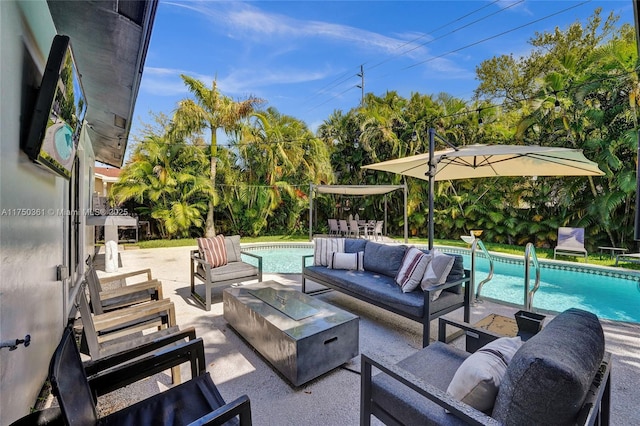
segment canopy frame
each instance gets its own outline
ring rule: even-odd
[[[403,185],[320,185],[310,184],[309,200],[310,204],[309,211],[309,241],[313,241],[313,224],[314,202],[315,195],[319,193],[326,194],[351,195],[357,196],[378,195],[385,195],[385,210],[384,215],[386,227],[387,221],[387,202],[386,197],[388,193],[402,189],[404,198],[404,242],[408,243],[408,223],[407,202],[408,196],[406,178]]]

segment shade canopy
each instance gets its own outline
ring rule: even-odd
[[[596,176],[605,174],[599,169],[597,164],[587,159],[581,150],[564,148],[515,145],[469,145],[454,149],[448,149],[434,152],[434,157],[436,168],[434,177],[436,181],[501,176]],[[428,180],[429,154],[420,154],[412,156],[368,165],[363,168],[390,172],[418,178]]]
[[[328,194],[349,195],[355,196],[378,195],[385,194],[396,190],[403,189],[405,185],[312,185],[312,190],[314,190],[318,193]]]
[[[314,212],[314,198],[316,194],[332,194],[352,196],[360,196],[385,195],[385,207],[384,216],[385,228],[387,224],[387,211],[386,194],[396,190],[403,190],[404,198],[404,241],[408,241],[407,201],[407,189],[406,185],[320,185],[310,184],[309,209],[309,240],[312,241],[313,234]]]

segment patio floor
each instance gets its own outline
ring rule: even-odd
[[[178,324],[182,327],[194,326],[205,343],[207,368],[226,401],[246,393],[251,400],[254,425],[359,425],[360,361],[358,356],[346,364],[298,388],[293,388],[254,350],[228,326],[222,315],[221,292],[216,293],[211,311],[207,312],[191,299],[189,285],[189,247],[131,250],[120,250],[122,265],[117,273],[146,268],[151,268],[154,277],[163,282],[164,297],[169,297],[175,304]],[[413,353],[421,347],[421,325],[336,292],[315,296],[360,316],[360,351],[388,363],[393,363]],[[603,320],[607,350],[613,353],[612,384],[612,425],[640,424],[640,412],[636,407],[640,386],[640,324]],[[160,374],[151,378],[100,398],[99,409],[108,412],[170,387],[170,374]],[[510,316],[519,309],[485,301],[472,309],[472,322],[476,322],[492,313]],[[274,279],[284,284],[300,287],[300,276],[296,274],[278,275],[265,273],[264,280]],[[447,315],[461,320],[462,312]],[[436,336],[436,321],[432,321],[432,335]],[[185,367],[182,378],[187,379],[189,374]],[[99,270],[100,277],[110,275]]]

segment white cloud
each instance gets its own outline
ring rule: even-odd
[[[222,2],[201,1],[186,3],[164,3],[172,6],[188,8],[213,21],[214,27],[223,27],[229,37],[240,40],[247,39],[253,43],[262,43],[267,44],[276,40],[280,42],[300,42],[305,39],[323,39],[346,43],[361,48],[367,48],[384,52],[388,54],[399,53],[407,48],[406,43],[418,37],[417,33],[407,34],[405,38],[395,38],[351,26],[336,24],[328,22],[296,19],[281,14],[267,13],[252,5],[239,2]],[[411,51],[412,56],[424,56],[426,52],[423,46]]]
[[[167,96],[186,95],[188,91],[180,75],[184,74],[202,81],[208,84],[213,81],[214,77],[197,73],[191,71],[178,69],[151,67],[145,67],[143,77],[141,84],[141,90],[147,93],[159,96]]]

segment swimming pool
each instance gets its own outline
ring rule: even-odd
[[[541,262],[541,280],[540,287],[533,299],[533,308],[559,312],[575,307],[590,311],[602,318],[621,321],[640,322],[640,275],[636,272],[627,272],[614,268],[600,268],[581,264],[565,262]],[[524,297],[524,260],[514,256],[494,257],[494,278],[482,288],[481,297],[522,305]],[[313,254],[313,245],[306,243],[301,244],[248,246],[242,248],[263,256],[263,273],[302,273],[302,255]],[[489,261],[478,256],[476,260],[476,284],[488,275]],[[443,251],[462,254],[466,268],[470,266],[470,256],[468,250],[445,247]]]

